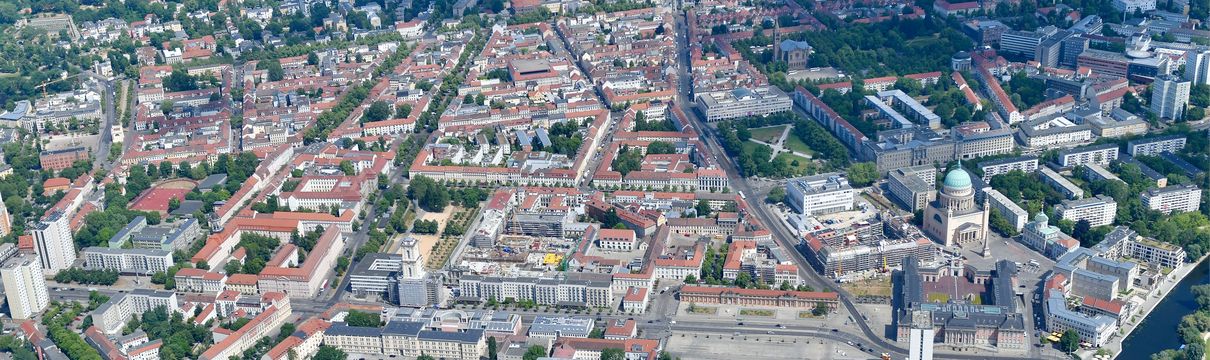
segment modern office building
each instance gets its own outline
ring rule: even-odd
[[[1031,120],[1020,125],[1017,135],[1019,141],[1026,147],[1037,149],[1049,149],[1060,147],[1073,146],[1091,140],[1092,133],[1089,124],[1077,124],[1061,116],[1047,119]]]
[[[1159,211],[1168,214],[1175,212],[1196,212],[1200,207],[1202,190],[1195,185],[1189,184],[1177,185],[1160,188],[1149,189],[1141,194],[1142,201],[1149,209]]]
[[[1065,200],[1055,206],[1055,213],[1060,219],[1078,222],[1081,220],[1087,220],[1093,227],[1097,226],[1110,225],[1115,221],[1117,212],[1117,203],[1110,197],[1103,195],[1096,195],[1098,196],[1076,200]]]
[[[1028,60],[1034,60],[1037,47],[1047,38],[1047,34],[1042,32],[1014,30],[1003,31],[1000,37],[1000,51],[1006,53],[1024,56]]]
[[[1112,335],[1116,332],[1117,328],[1113,319],[1105,315],[1090,316],[1068,309],[1066,305],[1066,299],[1061,292],[1052,291],[1047,298],[1045,308],[1047,330],[1061,333],[1070,329],[1079,334],[1081,340],[1099,347],[1107,343]]]
[[[384,298],[388,298],[402,265],[403,258],[401,254],[379,253],[371,253],[365,255],[349,273],[350,285],[350,291],[359,296],[372,295],[379,295]]]
[[[1129,141],[1126,146],[1126,152],[1132,156],[1156,156],[1164,152],[1171,152],[1175,153],[1183,149],[1186,145],[1186,137],[1182,135],[1167,135],[1161,136],[1138,139]]]
[[[563,236],[563,224],[569,222],[567,213],[533,212],[535,211],[516,211],[506,223],[505,228],[505,232],[509,234],[545,237],[559,237]]]
[[[1174,119],[1179,119],[1184,116],[1185,110],[1189,103],[1189,96],[1192,82],[1170,75],[1161,75],[1156,77],[1152,85],[1152,95],[1150,103],[1150,107],[1151,111],[1161,118]]]
[[[64,269],[69,268],[77,258],[71,231],[69,225],[70,217],[57,210],[49,214],[36,225],[32,232],[43,270],[48,275],[53,275]]]
[[[775,86],[764,86],[750,89],[741,87],[726,91],[711,92],[697,95],[695,100],[699,107],[705,119],[710,122],[753,116],[761,116],[791,110],[792,102],[788,95]]]
[[[1074,67],[1078,64],[1078,56],[1089,48],[1090,40],[1084,37],[1076,35],[1064,38],[1061,45],[1062,53],[1058,64],[1065,67]],[[1089,16],[1099,19],[1096,15]],[[1100,30],[1097,30],[1096,34],[1100,34]],[[1084,18],[1088,19],[1089,17]]]
[[[852,210],[856,191],[850,186],[847,179],[841,173],[827,173],[788,181],[786,185],[786,201],[789,206],[799,213],[806,215],[811,215],[831,213]]]
[[[1087,67],[1092,70],[1094,74],[1100,74],[1123,78],[1127,78],[1129,70],[1130,59],[1121,53],[1094,49],[1087,49],[1078,56],[1077,64],[1081,67]]]
[[[10,318],[19,320],[30,319],[40,314],[49,304],[49,297],[47,288],[40,264],[35,257],[19,254],[4,261],[0,268],[0,278],[2,282]]]
[[[534,337],[540,337],[552,339],[567,337],[576,338],[588,338],[593,330],[595,323],[593,319],[589,317],[555,316],[536,316],[533,321],[528,331],[527,336]]]
[[[936,169],[930,164],[892,170],[888,175],[888,189],[892,197],[901,203],[910,211],[921,210],[936,198],[935,182],[936,178]]]

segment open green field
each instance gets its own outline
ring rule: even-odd
[[[757,148],[761,146],[767,146],[762,144],[761,144],[751,141],[746,141],[742,143],[742,145],[743,151],[750,154],[751,153]]]
[[[779,125],[775,126],[750,129],[751,137],[753,139],[773,144],[778,140],[788,125]]]
[[[792,167],[797,175],[811,175],[813,166],[811,160],[789,153],[780,153],[776,158],[783,159],[788,166]],[[793,166],[796,159],[798,166]]]
[[[803,142],[799,137],[795,136],[788,136],[783,146],[791,150],[792,151],[807,154],[813,157],[817,157],[816,152]]]

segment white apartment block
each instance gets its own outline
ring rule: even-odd
[[[1136,10],[1144,12],[1155,10],[1157,9],[1157,0],[1113,0],[1112,6],[1117,10],[1129,14],[1133,14]]]
[[[1191,82],[1174,76],[1166,75],[1162,75],[1156,77],[1152,85],[1152,95],[1150,105],[1151,111],[1161,118],[1174,119],[1179,119],[1184,115],[1186,106],[1188,106],[1191,87]]]
[[[1015,170],[1019,170],[1028,173],[1036,171],[1039,165],[1039,161],[1037,157],[1029,156],[1017,157],[987,161],[977,164],[983,172],[982,178],[984,182],[989,182],[991,178],[997,175],[1004,174]]]
[[[997,211],[1000,216],[1005,218],[1017,231],[1021,231],[1028,221],[1028,212],[1010,200],[997,190],[988,188],[983,191],[992,210]]]
[[[791,110],[792,101],[783,91],[774,86],[764,86],[751,89],[741,87],[730,90],[698,94],[695,100],[707,121],[711,122],[753,116],[761,116]]]
[[[1170,268],[1175,268],[1186,262],[1187,255],[1182,247],[1168,243],[1162,243],[1153,239],[1140,236],[1134,231],[1124,226],[1118,226],[1105,236],[1103,240],[1092,248],[1093,251],[1100,253],[1104,256],[1113,258],[1120,257],[1127,257],[1140,260],[1153,265]]]
[[[786,202],[795,210],[802,214],[811,215],[853,210],[853,206],[855,193],[845,177],[838,173],[824,174],[788,181],[786,185]]]
[[[1087,146],[1061,151],[1058,154],[1058,159],[1059,165],[1065,168],[1091,164],[1106,166],[1119,157],[1119,147],[1115,144],[1102,144],[1104,145]]]
[[[48,275],[53,275],[64,269],[71,267],[76,258],[76,251],[69,224],[70,217],[60,212],[53,212],[35,226],[32,232],[44,273]]]
[[[86,267],[92,269],[114,270],[123,273],[150,274],[158,272],[166,272],[174,263],[172,252],[158,249],[113,249],[105,247],[89,247],[82,251]]]
[[[1136,237],[1133,241],[1126,242],[1130,256],[1148,263],[1168,268],[1176,268],[1185,263],[1187,259],[1187,254],[1182,247],[1168,243],[1163,243],[1153,239],[1141,237]]]
[[[562,303],[581,303],[588,307],[610,307],[613,303],[613,294],[611,290],[611,281],[608,276],[597,279],[588,278],[574,279],[484,277],[472,275],[464,275],[459,280],[459,287],[463,296],[484,300],[495,299],[499,301],[510,298],[518,301],[531,300],[542,305],[556,305]]]
[[[1170,152],[1175,153],[1183,149],[1186,145],[1186,137],[1179,135],[1164,136],[1132,140],[1127,143],[1127,153],[1133,156],[1155,156],[1165,152]]]
[[[1161,188],[1151,189],[1141,194],[1142,201],[1149,209],[1158,211],[1168,214],[1175,212],[1194,212],[1199,210],[1202,190],[1195,185],[1187,184],[1186,185],[1172,186]]]
[[[1098,196],[1079,200],[1065,200],[1055,207],[1056,213],[1061,219],[1076,222],[1083,220],[1087,220],[1092,227],[1112,224],[1116,218],[1117,204],[1112,198],[1102,195]]]
[[[127,293],[119,293],[103,304],[93,312],[94,322],[103,333],[112,335],[119,333],[133,315],[141,315],[145,312],[164,306],[169,313],[180,312],[180,308],[177,302],[176,292],[144,289],[140,288]]]
[[[49,305],[49,295],[39,262],[31,256],[19,255],[7,260],[0,268],[0,273],[9,310],[9,314],[12,319],[29,319],[41,313]]]

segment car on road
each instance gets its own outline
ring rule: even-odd
[[[771,334],[770,335],[774,333],[772,332],[774,331],[771,330],[767,331],[767,334]]]
[[[739,322],[738,321],[737,326],[744,326],[744,323],[743,322]]]

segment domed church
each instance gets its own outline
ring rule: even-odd
[[[943,182],[943,188],[937,199],[926,207],[924,212],[923,227],[925,234],[944,246],[950,246],[975,242],[985,242],[986,233],[989,224],[987,204],[976,204],[974,198],[974,191],[971,179],[968,173],[959,166],[948,171]]]

